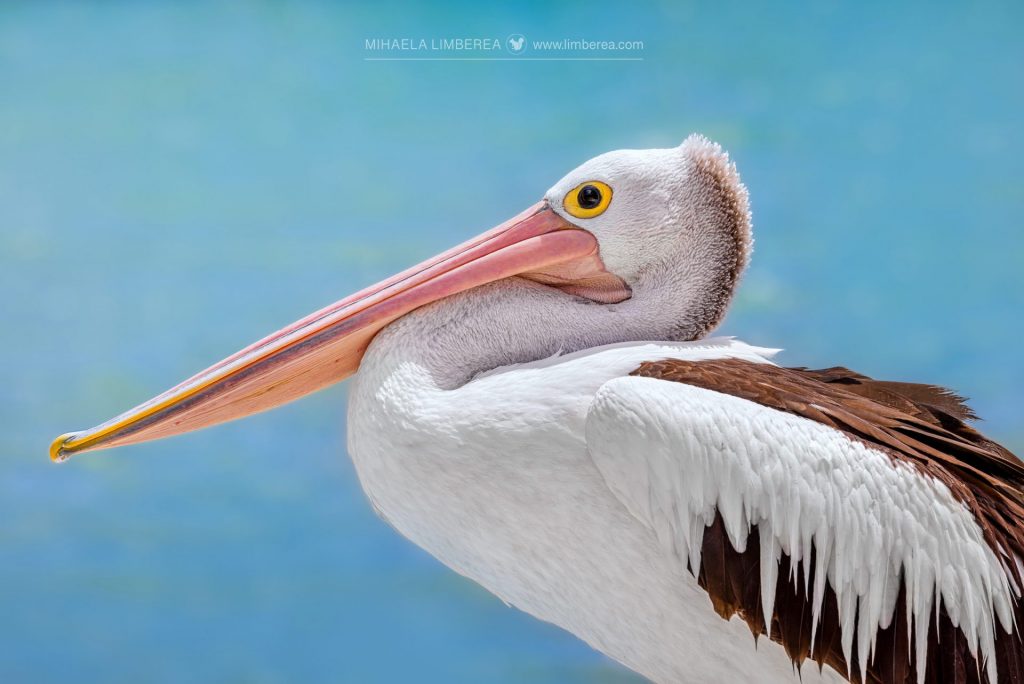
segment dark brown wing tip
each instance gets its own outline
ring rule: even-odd
[[[952,415],[962,420],[972,420],[977,421],[981,419],[968,404],[967,398],[947,388],[934,385],[920,385],[920,387],[928,389],[933,397],[942,400],[936,402],[935,408],[939,408],[947,411]]]
[[[784,553],[779,562],[779,581],[776,587],[770,639],[783,647],[797,673],[808,658],[816,663],[820,674],[826,665],[856,684],[989,684],[988,664],[974,658],[968,638],[955,624],[942,604],[930,615],[927,650],[924,662],[917,662],[910,636],[911,619],[907,614],[906,583],[901,579],[891,623],[874,634],[873,654],[867,663],[859,663],[858,634],[849,648],[850,660],[846,657],[841,638],[842,629],[837,597],[827,582],[815,639],[811,635],[813,622],[812,597],[806,588],[814,585],[815,561],[793,564],[789,555]],[[704,529],[701,567],[697,577],[699,585],[707,591],[717,613],[726,619],[738,615],[756,637],[767,634],[761,607],[759,529],[753,526],[744,552],[737,551],[729,540],[720,514],[716,513],[713,523]],[[1008,633],[1000,629],[996,635],[996,669],[999,684],[1024,682],[1024,663],[1019,632]],[[1024,616],[1024,603],[1013,607],[1018,624]],[[867,677],[861,680],[862,667]]]

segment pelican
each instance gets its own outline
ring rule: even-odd
[[[676,148],[609,152],[587,161],[553,185],[538,204],[473,240],[327,307],[244,349],[139,406],[92,429],[61,435],[50,447],[51,458],[171,436],[272,408],[351,376],[347,447],[374,510],[404,536],[509,604],[568,631],[655,683],[786,682],[1024,682],[1021,593],[1024,586],[1024,465],[967,424],[974,416],[959,396],[937,386],[875,380],[840,367],[816,370],[778,366],[771,350],[708,334],[721,322],[752,252],[752,232],[747,192],[726,152],[694,134]]]

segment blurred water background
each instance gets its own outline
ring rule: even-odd
[[[1007,2],[957,5],[823,2],[812,4],[587,3],[503,8],[222,2],[173,4],[5,2],[0,17],[0,682],[634,682],[639,680],[566,634],[510,609],[401,539],[370,512],[344,451],[344,384],[266,415],[172,440],[83,457],[59,468],[47,462],[46,445],[58,433],[95,424],[305,313],[434,253],[521,210],[576,164],[610,148],[676,145],[690,131],[701,131],[730,149],[752,194],[757,242],[753,265],[722,332],[787,350],[782,361],[795,365],[845,365],[875,376],[946,383],[972,398],[990,435],[1024,452],[1024,367],[1018,346],[1024,331],[1024,134],[1022,4]],[[534,39],[641,40],[640,61],[369,62],[364,40],[381,37],[498,37],[512,34]]]

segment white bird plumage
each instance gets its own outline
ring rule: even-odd
[[[392,350],[419,334],[413,319],[382,333],[368,352],[350,393],[349,449],[367,495],[381,515],[402,534],[510,604],[575,633],[596,648],[658,682],[727,682],[759,673],[763,682],[793,682],[793,668],[778,644],[755,641],[741,621],[723,622],[686,567],[699,567],[700,531],[721,510],[732,540],[741,550],[752,523],[774,542],[774,563],[762,564],[762,586],[775,586],[779,551],[808,563],[811,542],[833,553],[817,555],[819,583],[827,577],[843,600],[843,648],[852,645],[858,605],[868,613],[858,623],[867,636],[890,624],[901,566],[909,570],[913,614],[928,616],[935,591],[986,658],[992,659],[994,619],[1010,630],[1010,588],[1000,566],[968,511],[943,486],[827,427],[726,395],[684,385],[628,376],[644,360],[667,358],[694,360],[733,358],[767,364],[773,352],[726,339],[695,342],[618,344],[496,369],[452,390],[437,386],[427,368]],[[817,666],[803,668],[802,681],[816,681]],[[927,644],[918,622],[917,649]],[[842,681],[825,669],[824,681]],[[823,584],[813,592],[819,607]],[[936,569],[957,568],[936,578]]]
[[[427,368],[391,351],[420,333],[411,325],[386,330],[371,347],[351,388],[348,419],[349,449],[365,492],[381,516],[404,535],[456,571],[476,581],[508,603],[570,631],[617,660],[658,682],[737,682],[753,672],[770,673],[762,682],[792,682],[794,668],[779,646],[763,641],[758,646],[741,620],[724,621],[715,614],[705,593],[675,557],[664,552],[652,528],[630,513],[608,485],[589,452],[586,435],[587,415],[599,388],[650,358],[741,358],[761,362],[763,351],[734,341],[613,345],[501,369],[451,390],[438,387]],[[803,681],[843,681],[812,666],[803,668]]]

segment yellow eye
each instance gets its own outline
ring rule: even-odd
[[[568,193],[563,200],[563,206],[568,213],[577,218],[591,218],[602,214],[608,207],[612,198],[612,188],[601,181],[589,181],[579,185]]]

